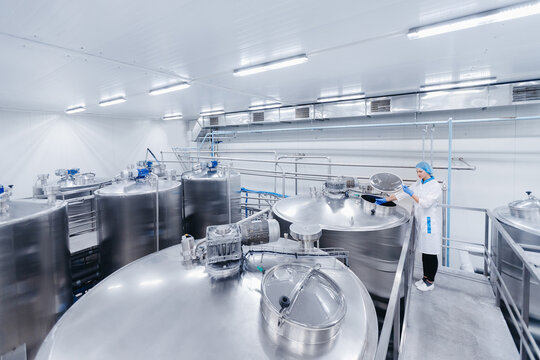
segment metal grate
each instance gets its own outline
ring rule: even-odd
[[[215,126],[219,125],[219,117],[215,116],[216,117],[210,117],[209,120],[210,126]]]
[[[514,86],[512,93],[512,102],[516,102],[536,101],[540,100],[540,85],[531,85],[527,86]]]
[[[390,112],[391,108],[391,100],[389,99],[384,99],[380,100],[375,100],[371,101],[370,107],[371,113],[373,113]]]
[[[295,119],[302,119],[309,118],[310,116],[310,108],[308,107],[300,107],[295,109]]]
[[[264,112],[254,112],[252,115],[252,122],[264,122],[265,118]]]

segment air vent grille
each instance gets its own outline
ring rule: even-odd
[[[512,94],[512,102],[516,102],[537,101],[540,100],[540,85],[531,85],[527,86],[514,86]]]
[[[265,117],[265,113],[263,112],[254,112],[252,115],[252,122],[264,122]]]
[[[211,117],[209,119],[210,126],[215,126],[219,125],[219,117],[215,116]]]
[[[310,108],[306,106],[307,107],[300,107],[295,109],[295,119],[305,119],[310,117]]]
[[[391,100],[389,99],[383,99],[379,100],[375,100],[371,101],[370,107],[371,113],[373,113],[390,112],[391,108]]]

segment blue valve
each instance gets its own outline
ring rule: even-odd
[[[5,192],[4,187],[4,186],[0,184],[0,194],[1,194]]]
[[[149,175],[150,172],[149,171],[147,168],[139,168],[138,171],[138,177],[137,175],[136,179],[142,179]]]
[[[146,164],[147,168],[150,169],[152,168],[153,164],[153,162],[151,161],[147,161]]]
[[[214,160],[210,161],[208,164],[208,168],[212,169],[217,167],[218,165],[218,161]]]
[[[68,175],[74,175],[79,173],[80,169],[68,169],[67,172]]]

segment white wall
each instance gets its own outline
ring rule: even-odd
[[[0,153],[3,160],[0,176],[0,184],[14,184],[14,198],[31,196],[37,173],[49,173],[52,179],[56,178],[54,171],[59,168],[80,168],[83,172],[88,171],[95,172],[97,176],[111,178],[128,165],[144,159],[147,146],[159,157],[159,151],[169,151],[171,146],[184,146],[186,137],[185,132],[186,124],[181,121],[165,121],[134,119],[123,119],[79,114],[75,116],[65,114],[9,111],[0,111]]]
[[[455,125],[453,137],[453,157],[462,157],[477,167],[477,171],[453,171],[451,198],[452,204],[473,207],[494,208],[525,197],[525,190],[531,190],[540,197],[540,120],[512,121],[505,122]],[[238,135],[234,140],[226,140],[218,145],[219,149],[264,150],[275,150],[279,153],[300,153],[328,155],[336,162],[379,164],[414,165],[422,159],[422,137],[423,127],[393,127],[387,128],[326,131],[313,131]],[[451,117],[455,119],[506,117],[540,115],[540,105],[528,105],[519,107],[495,108],[491,109],[418,114],[418,120],[445,120]],[[483,241],[483,216],[455,210],[451,212],[452,236],[471,241]],[[434,166],[446,166],[448,152],[448,127],[435,127],[434,138]],[[415,178],[414,169],[388,169],[337,167],[333,166],[332,173],[356,176],[368,176],[379,171],[390,171],[410,180]],[[324,122],[332,125],[369,122],[414,121],[414,115],[404,115],[342,120],[335,119]],[[244,175],[242,179],[243,186],[260,190],[274,190],[273,179]],[[257,164],[234,161],[236,167],[252,167],[262,169],[273,169],[273,165],[261,163]],[[326,167],[300,166],[299,171],[326,174]],[[264,159],[273,159],[273,155],[252,153],[248,155],[235,154],[230,156]],[[314,183],[299,181],[299,193],[306,192]],[[435,170],[435,177],[447,181],[447,170]],[[287,180],[287,195],[294,193],[293,180]],[[283,127],[304,125],[296,123],[275,125]],[[278,180],[277,192],[281,192],[281,180]],[[292,170],[294,165],[284,165],[285,169]],[[321,121],[314,121],[314,125],[320,125]]]

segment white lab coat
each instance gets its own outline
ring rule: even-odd
[[[421,253],[437,255],[441,253],[442,235],[442,210],[439,206],[442,200],[442,191],[438,182],[434,179],[428,181],[423,184],[420,178],[416,183],[409,187],[419,199],[419,203],[413,200],[414,206],[414,215],[416,222],[416,242],[417,248]],[[402,191],[395,195],[398,201],[410,196]]]

